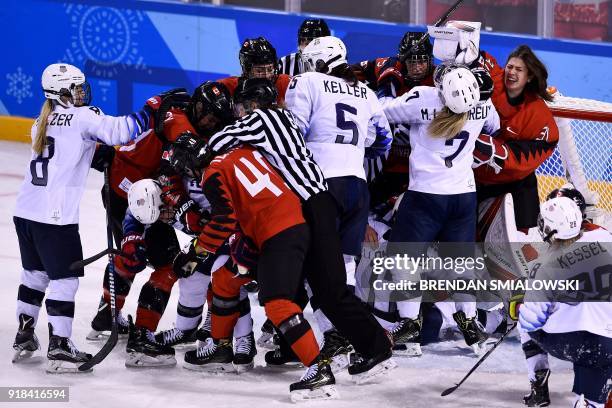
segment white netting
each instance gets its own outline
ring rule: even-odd
[[[557,97],[553,103],[549,104],[559,127],[560,135],[559,145],[551,157],[540,166],[537,171],[540,198],[541,200],[553,189],[559,187],[568,181],[567,174],[571,180],[584,195],[588,203],[595,203],[602,211],[607,219],[603,224],[608,224],[612,218],[612,104],[592,100],[564,97]]]

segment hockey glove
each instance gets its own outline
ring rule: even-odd
[[[258,261],[259,251],[254,242],[248,237],[239,232],[238,232],[229,237],[230,254],[233,261],[237,266],[238,272],[241,275],[245,275],[256,268]]]
[[[522,304],[523,304],[524,300],[524,293],[519,293],[521,294],[516,294],[511,297],[509,301],[509,308],[508,312],[511,319],[515,321],[519,320],[519,309]]]
[[[95,152],[92,160],[91,167],[92,168],[98,171],[103,172],[105,167],[110,166],[113,160],[115,152],[115,147],[102,144],[97,144]]]
[[[199,206],[190,198],[175,208],[175,220],[184,226],[183,232],[190,235],[196,235],[201,232],[207,220],[199,210],[200,210]]]
[[[548,302],[526,302],[521,305],[519,313],[519,325],[526,331],[531,332],[542,328],[548,319],[548,318],[552,312],[552,303]]]
[[[493,80],[487,70],[481,67],[477,67],[470,70],[476,79],[479,87],[480,93],[480,101],[485,101],[491,98],[493,92],[494,84]]]
[[[138,273],[145,269],[147,260],[146,251],[146,246],[142,234],[130,233],[123,237],[121,244],[122,255],[118,257],[118,262],[121,268],[122,266],[127,272],[134,273]]]
[[[508,149],[502,142],[497,140],[491,136],[486,134],[480,134],[476,141],[475,148],[473,154],[474,161],[472,167],[472,168],[476,168],[486,164],[495,170],[495,174],[499,174],[504,167],[505,161],[508,157]]]
[[[394,66],[384,69],[378,78],[377,85],[377,95],[379,98],[384,97],[396,97],[399,89],[401,89],[403,81],[403,76],[400,70],[397,67]]]
[[[194,239],[187,248],[184,249],[177,254],[173,262],[173,272],[180,278],[186,278],[192,275],[195,271],[199,263],[204,262],[209,255],[207,251],[200,252],[196,251],[197,239]]]

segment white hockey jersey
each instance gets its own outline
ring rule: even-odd
[[[612,280],[612,234],[603,228],[599,228],[583,232],[583,236],[570,246],[558,251],[543,255],[548,261],[541,266],[536,274],[537,279],[544,279],[548,276],[553,276],[558,279],[579,279],[581,288],[584,292],[597,298],[599,294],[610,296]],[[612,301],[590,301],[580,302],[553,302],[553,312],[549,317],[542,329],[549,333],[560,333],[576,331],[586,331],[606,337],[612,338]],[[544,275],[539,276],[541,270]],[[526,302],[530,297],[528,293]]]
[[[58,104],[49,116],[47,130],[48,146],[40,156],[32,152],[31,160],[26,169],[26,174],[16,201],[15,216],[38,222],[58,225],[77,224],[79,219],[79,204],[84,191],[86,182],[97,141],[110,145],[125,144],[134,139],[145,130],[134,115],[118,117],[106,116],[98,108],[91,106],[66,108]],[[31,134],[33,142],[36,138],[37,120],[32,127]]]
[[[428,127],[437,112],[441,111],[444,106],[435,87],[419,86],[398,98],[384,101],[384,111],[391,124],[410,124],[410,139],[411,151],[409,159],[409,190],[427,193],[448,195],[472,192],[476,191],[472,166],[475,141],[484,128],[487,133],[491,134],[499,129],[500,125],[499,115],[490,100],[480,104],[469,111],[469,118],[462,131],[449,140],[429,136]]]
[[[382,152],[388,150],[391,140],[389,124],[383,112],[382,107],[374,92],[361,83],[354,86],[339,78],[316,72],[309,72],[294,77],[288,87],[285,100],[287,107],[293,114],[306,142],[307,146],[326,178],[346,176],[356,176],[365,180],[365,172],[363,167],[365,147],[372,146],[375,142]]]

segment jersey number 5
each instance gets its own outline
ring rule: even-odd
[[[352,130],[352,137],[349,142],[345,141],[345,135],[337,135],[336,138],[335,143],[357,145],[359,137],[359,133],[357,125],[354,121],[348,120],[345,117],[345,113],[349,113],[357,116],[357,109],[349,105],[342,103],[338,103],[335,105],[336,111],[336,119],[337,127],[342,130]]]
[[[30,168],[32,179],[32,184],[38,186],[46,186],[48,182],[48,165],[49,161],[54,155],[54,138],[47,135],[47,145],[41,154],[36,157],[37,158],[30,162]],[[39,176],[39,169],[42,174]]]
[[[282,190],[271,181],[269,173],[264,174],[252,163],[244,157],[239,160],[252,174],[252,178],[254,177],[256,181],[255,182],[251,182],[241,169],[234,165],[234,169],[236,177],[249,193],[253,197],[254,197],[263,190],[267,189],[270,191],[277,197],[282,194]],[[258,152],[254,150],[253,157],[265,168],[269,168],[264,161],[263,163],[263,156]]]

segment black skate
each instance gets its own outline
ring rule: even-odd
[[[231,340],[221,340],[216,342],[210,337],[204,345],[195,350],[189,351],[185,354],[183,367],[190,370],[215,373],[230,372],[234,372],[233,362],[234,356],[232,348]]]
[[[244,286],[248,293],[256,293],[259,291],[259,287],[257,281],[253,280],[244,285]]]
[[[393,355],[400,356],[416,357],[422,355],[420,344],[421,330],[422,323],[420,319],[415,319],[403,318],[398,321],[393,329],[392,328],[391,334],[394,344],[393,351]]]
[[[389,371],[397,367],[397,363],[392,358],[392,351],[390,350],[369,358],[364,358],[363,356],[357,355],[354,363],[349,366],[348,371],[357,384],[362,384],[387,373]]]
[[[109,337],[112,326],[112,319],[110,305],[102,299],[101,300],[98,307],[98,311],[91,323],[92,330],[87,334],[86,339],[90,341],[105,341]],[[117,317],[118,331],[119,339],[124,339],[128,337],[129,327],[128,323],[119,311]]]
[[[274,350],[266,352],[264,359],[268,368],[270,368],[282,370],[287,369],[302,368],[303,365],[295,353],[290,349],[285,349],[284,347],[280,347]]]
[[[17,363],[26,360],[31,360],[32,356],[35,351],[40,349],[40,344],[34,332],[34,318],[25,314],[19,314],[19,327],[14,341],[13,348],[15,352],[11,363]]]
[[[233,364],[236,371],[238,374],[248,371],[254,367],[254,358],[257,353],[253,331],[250,334],[236,339],[235,342],[235,351],[233,359]]]
[[[275,332],[275,329],[271,321],[269,319],[264,322],[261,328],[261,334],[257,341],[257,346],[261,347],[266,349],[273,350],[277,347],[278,343],[278,336]]]
[[[90,369],[86,371],[79,371],[78,367],[92,358],[91,354],[79,351],[69,338],[54,335],[52,326],[49,322],[49,343],[47,355],[48,363],[46,372],[54,374],[59,373],[81,373],[94,371]]]
[[[173,348],[169,346],[160,344],[155,341],[154,333],[145,328],[134,326],[131,316],[129,316],[129,335],[126,350],[128,356],[125,362],[125,367],[166,367],[176,365],[175,352]]]
[[[464,337],[466,344],[471,347],[476,354],[479,355],[486,351],[485,342],[488,337],[483,327],[476,317],[470,318],[466,318],[464,311],[458,311],[452,315]]]
[[[530,394],[524,396],[523,401],[526,406],[531,407],[545,407],[550,405],[550,400],[548,386],[548,381],[550,374],[550,370],[544,369],[535,371],[536,380],[531,382],[531,390]]]
[[[203,325],[198,329],[196,333],[196,340],[203,343],[206,342],[208,338],[211,338],[211,313],[212,312],[208,311]]]
[[[290,385],[290,398],[292,402],[297,402],[309,400],[314,400],[337,399],[339,396],[335,386],[335,378],[328,360],[323,359],[319,359],[318,363],[311,365],[299,381]]]
[[[352,346],[347,339],[342,336],[337,330],[333,329],[325,332],[320,354],[322,358],[330,361],[330,366],[333,372],[337,373],[349,366],[349,355],[354,351]]]
[[[182,348],[191,346],[195,346],[194,345],[196,341],[197,325],[195,328],[188,330],[182,330],[175,327],[175,328],[170,329],[159,332],[154,335],[155,341],[159,344],[175,348]]]

